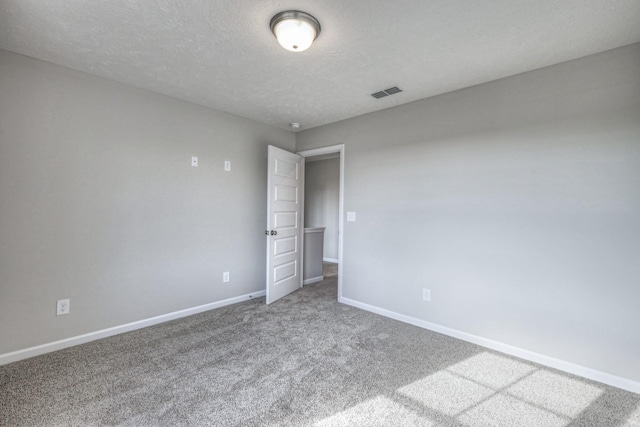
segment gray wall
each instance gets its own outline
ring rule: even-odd
[[[267,143],[294,151],[294,134],[274,128],[11,53],[0,51],[0,354],[265,289],[266,163]],[[55,317],[55,300],[63,297],[71,299],[71,315]],[[190,167],[191,155],[199,155],[200,167]],[[232,172],[223,172],[223,160],[232,160]],[[222,284],[222,271],[231,271],[231,282]]]
[[[297,133],[297,150],[345,143],[345,211],[357,211],[357,222],[345,222],[343,294],[347,298],[640,382],[640,43],[607,52],[314,129]],[[432,303],[421,301],[421,288],[432,289]]]
[[[324,235],[324,258],[338,259],[338,230],[339,208],[339,188],[340,158],[306,162],[305,167],[305,227],[326,227]]]

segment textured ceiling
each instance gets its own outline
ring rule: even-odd
[[[640,41],[640,0],[380,0],[268,1],[246,0],[129,0],[0,0],[0,48],[12,51],[283,128],[291,122],[301,122],[301,130],[428,97]],[[287,8],[309,12],[321,22],[322,32],[312,47],[303,53],[291,53],[281,48],[269,30],[270,17]],[[405,92],[377,100],[369,94],[396,85]]]

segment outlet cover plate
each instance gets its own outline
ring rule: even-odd
[[[423,300],[426,301],[430,302],[431,300],[431,293],[430,289],[423,288]]]
[[[69,314],[70,312],[70,300],[68,299],[63,299],[61,300],[57,300],[56,309],[56,314],[57,316]]]

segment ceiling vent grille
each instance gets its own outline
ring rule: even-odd
[[[395,94],[403,91],[399,88],[397,87],[393,87],[391,88],[385,89],[384,92],[385,92],[389,95]]]
[[[382,98],[388,96],[388,94],[384,91],[381,91],[371,94],[371,96],[377,99]]]
[[[378,99],[391,95],[402,92],[402,90],[396,86],[390,88],[371,94],[371,96],[377,99]]]

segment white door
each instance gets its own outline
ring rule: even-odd
[[[269,304],[300,288],[302,284],[302,213],[304,181],[303,172],[303,157],[272,146],[268,146],[268,191],[267,210],[268,214],[267,223],[267,266],[266,303]]]

